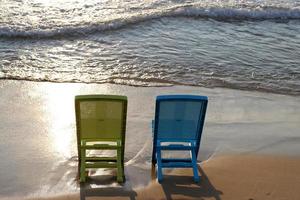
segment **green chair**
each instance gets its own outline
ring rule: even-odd
[[[125,177],[124,174],[124,155],[125,137],[126,125],[127,103],[127,96],[105,95],[79,95],[75,97],[75,106],[76,118],[77,136],[78,156],[79,162],[80,182],[85,182],[86,178],[86,170],[93,168],[117,168],[117,182],[124,182]],[[117,152],[116,156],[105,157],[101,156],[88,156],[88,150],[113,150]]]

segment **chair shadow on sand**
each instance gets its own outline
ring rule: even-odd
[[[84,183],[80,183],[80,200],[85,200],[89,197],[101,197],[105,198],[112,197],[110,198],[115,197],[133,200],[136,199],[137,194],[136,193],[136,192],[131,189],[125,189],[123,185],[113,185],[117,183],[116,182],[115,177],[114,177],[110,175],[102,175],[94,178],[88,178],[88,181]]]
[[[180,175],[171,175],[165,174],[164,179],[160,185],[164,193],[164,199],[170,200],[175,199],[185,198],[203,199],[208,198],[217,200],[221,200],[222,191],[217,190],[212,184],[202,168],[198,164],[198,170],[201,176],[200,183],[194,183],[192,176]],[[114,176],[110,175],[103,175],[99,176],[93,176],[93,178],[88,178],[87,182],[80,184],[80,200],[86,200],[90,197],[117,198],[125,199],[129,199],[133,200],[137,198],[137,194],[132,188],[128,188],[128,185],[117,185],[116,181]],[[156,179],[155,168],[152,164],[151,177],[154,181]]]
[[[198,199],[200,200],[206,198],[213,198],[216,200],[221,200],[222,191],[217,190],[212,184],[207,176],[201,167],[198,164],[198,170],[201,176],[200,182],[199,183],[195,183],[192,178],[192,176],[177,175],[169,175],[165,174],[164,177],[165,177],[161,184],[163,190],[165,195],[165,199],[169,200],[173,200],[172,195],[175,195],[182,196],[181,198],[185,197]],[[154,165],[152,165],[152,170],[151,174],[152,176],[152,180],[156,178]],[[178,197],[175,199],[179,199]]]

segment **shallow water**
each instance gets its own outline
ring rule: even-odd
[[[67,1],[58,0],[52,1],[37,0],[21,1],[5,0],[0,5],[0,79],[20,79],[40,81],[71,82],[102,83],[114,83],[139,86],[191,85],[209,87],[223,87],[247,90],[258,90],[276,93],[300,95],[300,18],[299,1],[294,0],[284,1],[143,1],[75,1],[71,0]]]

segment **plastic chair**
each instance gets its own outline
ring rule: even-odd
[[[126,125],[127,103],[127,96],[105,95],[80,95],[75,97],[76,126],[77,128],[77,140],[79,164],[80,182],[85,182],[86,178],[86,170],[93,168],[117,168],[117,182],[124,182],[124,153],[125,137]],[[87,150],[115,150],[118,155],[109,157],[89,156],[87,154]]]
[[[161,182],[163,178],[162,168],[193,168],[194,182],[199,182],[200,180],[198,173],[197,163],[197,159],[205,117],[208,100],[207,96],[185,95],[163,95],[161,96],[157,96],[156,101],[155,118],[152,122],[153,134],[153,144],[152,163],[153,165],[157,164],[157,177],[159,182]],[[162,150],[173,151],[190,151],[190,158],[162,158]]]

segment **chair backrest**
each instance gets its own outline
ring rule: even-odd
[[[171,141],[194,140],[200,141],[204,122],[208,99],[206,96],[186,95],[162,95],[157,97],[156,102],[155,118],[154,131],[154,140],[163,139]]]
[[[76,124],[77,126],[77,141],[80,141],[81,139],[92,140],[109,140],[122,139],[124,142],[126,126],[127,102],[127,96],[107,95],[79,95],[75,97]]]

